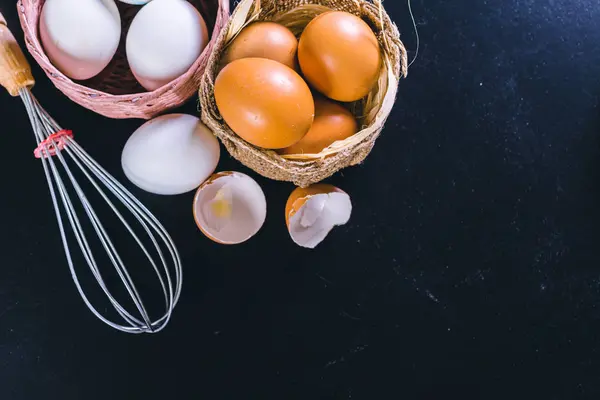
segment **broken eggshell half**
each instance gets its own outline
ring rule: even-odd
[[[315,184],[305,188],[298,188],[293,191],[288,200],[285,213],[287,227],[293,241],[300,246],[307,248],[314,248],[323,241],[334,227],[344,225],[349,221],[352,209],[351,201],[349,195],[337,187],[327,184]]]
[[[204,235],[217,243],[229,245],[243,243],[258,233],[266,220],[267,207],[264,193],[256,181],[247,175],[237,172],[221,172],[211,176],[207,181],[198,188],[194,201],[193,208],[194,217],[197,225]]]

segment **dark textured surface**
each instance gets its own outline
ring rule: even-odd
[[[115,332],[95,320],[78,297],[65,264],[39,161],[30,157],[33,140],[22,104],[5,94],[0,96],[4,150],[0,163],[3,174],[0,270],[0,398],[9,400],[43,399],[398,399],[480,398],[485,399],[597,399],[600,395],[599,373],[600,285],[600,114],[600,5],[594,0],[508,0],[468,1],[416,0],[413,4],[422,39],[421,55],[401,85],[398,101],[384,134],[363,166],[352,168],[330,180],[351,194],[355,207],[351,223],[335,232],[314,252],[294,247],[285,230],[283,207],[292,186],[257,178],[268,196],[269,215],[263,231],[248,244],[225,248],[208,241],[196,229],[190,212],[191,194],[167,199],[135,191],[165,224],[178,243],[185,263],[184,292],[170,327],[158,336],[134,337]],[[36,67],[34,73],[40,80],[34,92],[58,121],[74,130],[80,143],[121,180],[119,150],[140,121],[109,121],[70,103],[53,88]],[[405,1],[386,1],[386,7],[400,27],[407,46],[414,50],[414,39]],[[1,0],[0,7],[12,27],[18,30],[13,0]],[[226,156],[218,169],[246,170]],[[184,109],[195,112],[193,102]]]

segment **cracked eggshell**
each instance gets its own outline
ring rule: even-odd
[[[294,190],[287,201],[285,213],[286,223],[292,240],[301,247],[314,248],[323,241],[334,227],[344,225],[350,220],[352,205],[349,195],[340,189],[328,184],[315,184],[305,188],[298,188]]]
[[[218,141],[209,129],[195,116],[184,114],[170,114],[161,116],[147,122],[134,132],[125,145],[122,155],[122,167],[127,178],[138,187],[151,193],[163,195],[173,195],[185,193],[195,189],[213,173],[219,161],[220,155],[220,146]]]
[[[193,207],[194,218],[198,227],[205,236],[218,243],[228,245],[239,244],[248,240],[258,233],[266,220],[267,208],[266,199],[263,191],[256,181],[247,175],[237,172],[220,172],[210,177],[204,184],[199,187],[194,200]]]

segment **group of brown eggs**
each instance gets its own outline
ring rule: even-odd
[[[215,101],[223,119],[233,132],[252,145],[262,148],[275,150],[283,155],[306,154],[318,154],[335,142],[349,138],[357,132],[358,125],[354,116],[344,104],[357,101],[368,95],[376,84],[381,70],[382,58],[378,41],[370,27],[361,19],[347,12],[331,11],[319,15],[306,26],[299,39],[285,26],[272,22],[255,22],[242,29],[224,52],[214,88]],[[317,184],[306,188],[297,188],[291,195],[286,206],[286,223],[292,239],[303,247],[313,248],[323,240],[334,226],[343,225],[349,220],[352,208],[349,195],[332,185]],[[228,185],[221,176],[222,184],[210,183],[211,191],[206,198],[200,189],[196,203],[205,203],[206,213],[212,218],[204,220],[200,212],[195,214],[203,233],[215,240],[214,232],[222,232],[221,224],[232,219],[232,205],[236,199],[234,175],[227,175]],[[246,204],[260,204],[258,215],[263,218],[264,201],[259,193],[252,199],[248,198]],[[261,223],[246,223],[252,234]],[[236,196],[250,196],[250,185]],[[236,220],[253,221],[249,217],[240,215]],[[245,230],[235,229],[232,233],[239,234]]]
[[[244,28],[227,48],[222,58],[221,69],[216,78],[214,92],[217,106],[224,120],[233,132],[249,143],[258,147],[277,150],[282,154],[317,154],[335,142],[352,136],[357,130],[357,123],[352,113],[342,104],[360,100],[370,92],[378,80],[382,62],[379,44],[373,30],[361,19],[344,11],[330,11],[317,16],[306,27],[298,40],[288,28],[273,22],[255,22]]]

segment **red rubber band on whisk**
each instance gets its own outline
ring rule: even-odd
[[[34,151],[34,156],[37,158],[47,158],[56,155],[57,152],[63,150],[67,142],[67,138],[73,138],[73,134],[71,130],[61,130],[49,136],[46,140],[42,141],[39,145]]]

